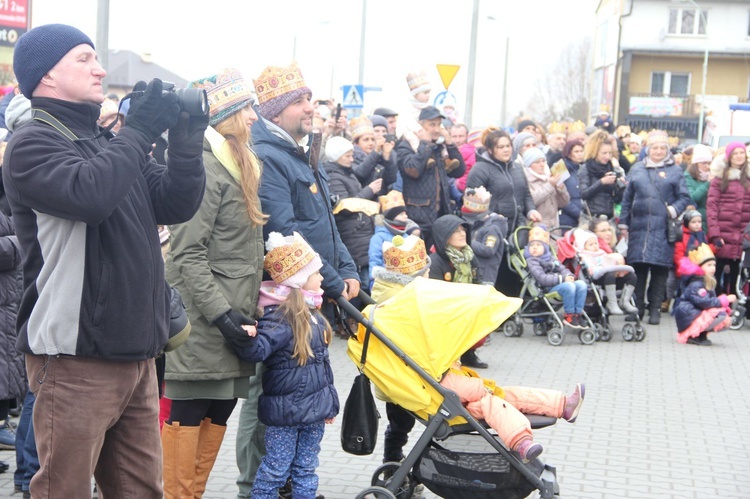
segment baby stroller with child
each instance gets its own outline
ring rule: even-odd
[[[523,299],[523,304],[518,312],[502,325],[502,330],[506,337],[519,337],[523,334],[525,322],[532,322],[534,334],[538,336],[546,336],[549,343],[554,346],[559,346],[564,342],[566,326],[561,318],[562,310],[562,299],[558,293],[545,293],[529,272],[524,252],[528,242],[531,226],[520,226],[515,230],[507,244],[509,266],[523,281],[522,289],[519,296]],[[578,330],[578,337],[582,344],[589,345],[595,343],[597,336],[594,324],[584,311],[581,318],[582,328]],[[559,227],[550,230],[553,239],[565,228]],[[554,244],[550,244],[550,250],[553,257],[557,258]]]
[[[501,497],[521,498],[538,489],[541,498],[551,498],[559,493],[555,468],[542,462],[538,457],[525,464],[517,453],[508,449],[491,429],[470,414],[462,404],[458,394],[440,384],[442,377],[463,353],[496,328],[522,305],[520,299],[506,297],[489,286],[452,283],[422,278],[417,278],[387,300],[377,305],[370,305],[361,313],[342,298],[338,304],[360,323],[357,334],[348,341],[348,355],[380,392],[378,396],[412,413],[426,428],[407,456],[400,462],[386,462],[375,470],[369,487],[355,497],[360,498],[411,498],[419,482],[440,497],[486,499]],[[556,418],[528,415],[534,429],[554,424]],[[472,441],[465,449],[455,447],[463,438]],[[367,356],[361,365],[364,350]]]
[[[609,342],[612,337],[612,329],[611,316],[606,306],[606,300],[604,291],[601,286],[596,284],[587,266],[577,253],[575,245],[575,230],[567,230],[558,241],[558,255],[561,262],[589,285],[589,291],[586,302],[585,311],[592,320],[597,341]],[[632,319],[625,322],[621,328],[622,339],[628,342],[634,341],[639,342],[645,339],[646,331],[638,314],[632,314]],[[635,308],[635,303],[631,297],[631,305]]]

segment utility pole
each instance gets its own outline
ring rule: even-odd
[[[502,121],[501,126],[507,126],[507,82],[508,78],[509,56],[509,38],[510,37],[506,36],[504,69],[502,97],[501,116]]]
[[[98,0],[97,13],[97,22],[96,45],[99,62],[105,70],[108,69],[108,57],[109,47],[108,43],[109,31],[109,0]],[[105,78],[102,83],[104,95],[106,95],[108,91],[108,86],[106,78]]]
[[[364,70],[365,50],[366,28],[367,6],[367,0],[362,0],[362,11],[361,30],[360,43],[359,66],[358,83],[363,86],[364,83]]]
[[[467,76],[466,99],[465,110],[464,114],[465,118],[465,124],[471,129],[474,95],[477,45],[477,37],[479,14],[479,0],[474,0],[473,7],[470,44]]]

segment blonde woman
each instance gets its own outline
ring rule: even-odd
[[[580,193],[583,204],[583,213],[594,218],[604,215],[611,220],[614,216],[614,205],[620,202],[625,185],[624,178],[624,171],[612,161],[617,151],[615,140],[606,132],[600,129],[590,136],[584,148],[584,163],[579,172],[579,181]]]
[[[252,327],[262,275],[263,251],[262,228],[266,219],[261,210],[258,194],[261,165],[249,147],[250,127],[258,119],[252,107],[251,89],[237,70],[228,69],[216,75],[193,82],[189,86],[206,89],[210,106],[210,125],[204,136],[203,160],[207,181],[202,203],[196,215],[187,223],[170,227],[172,238],[166,265],[167,279],[182,295],[192,327],[191,335],[183,346],[168,354],[166,372],[166,396],[172,400],[171,413],[162,430],[164,457],[164,489],[166,498],[201,497],[226,430],[226,424],[239,398],[248,398],[250,376],[255,375],[255,365],[238,359],[223,336]]]

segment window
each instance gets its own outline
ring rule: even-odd
[[[651,94],[658,94],[678,96],[687,96],[690,92],[690,73],[655,72],[652,72],[651,79]]]
[[[668,34],[695,35],[705,35],[706,31],[706,24],[704,21],[704,16],[707,23],[708,13],[704,9],[702,17],[700,10],[696,9],[691,9],[673,8],[669,10],[669,17]],[[750,35],[750,27],[749,32]]]

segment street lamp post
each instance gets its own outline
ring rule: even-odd
[[[705,114],[705,107],[706,85],[709,48],[708,41],[708,28],[707,21],[703,9],[693,0],[685,0],[694,6],[699,11],[706,33],[706,44],[704,52],[704,58],[702,72],[702,94],[699,121],[698,138],[698,142],[703,142],[703,133]]]

